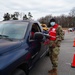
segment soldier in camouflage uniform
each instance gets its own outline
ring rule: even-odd
[[[58,57],[60,49],[59,49],[61,41],[62,35],[62,27],[60,25],[56,24],[56,23],[55,19],[51,19],[49,25],[50,23],[51,27],[49,31],[50,38],[48,39],[50,39],[49,48],[49,55],[52,65],[52,70],[47,71],[50,73],[54,73],[57,72],[58,62]],[[56,73],[55,75],[57,75]]]

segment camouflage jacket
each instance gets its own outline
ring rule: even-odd
[[[63,30],[61,26],[59,25],[57,29],[56,30],[57,36],[57,40],[61,41],[63,36]]]

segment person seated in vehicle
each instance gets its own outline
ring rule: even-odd
[[[34,37],[35,29],[33,28],[32,27],[30,35],[30,39],[33,39]]]

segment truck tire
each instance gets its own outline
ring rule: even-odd
[[[13,73],[12,75],[26,75],[26,73],[21,69],[16,69]]]

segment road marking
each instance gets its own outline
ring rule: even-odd
[[[71,65],[71,63],[66,63],[67,65]]]

